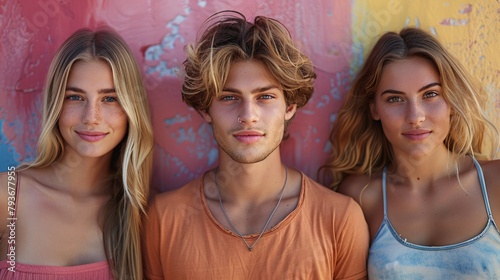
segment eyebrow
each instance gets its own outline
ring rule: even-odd
[[[115,88],[107,88],[98,90],[99,95],[100,94],[103,94],[116,93],[116,92]],[[68,86],[70,87],[66,87],[66,91],[71,91],[79,93],[87,93],[84,90],[77,87]]]
[[[436,86],[440,86],[441,88],[441,84],[437,82],[435,82],[424,86],[417,91],[420,92],[432,87]],[[390,89],[389,89],[382,92],[381,95],[388,93],[393,94],[403,94],[403,92],[401,91]]]
[[[279,87],[274,85],[268,85],[270,86],[261,87],[254,89],[251,92],[252,94],[256,93],[263,92],[273,89],[279,89]],[[242,92],[239,90],[234,88],[226,87],[222,89],[222,91],[233,92],[233,93],[237,93],[241,94]]]

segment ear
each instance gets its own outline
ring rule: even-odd
[[[201,114],[201,115],[205,120],[206,121],[209,123],[213,122],[212,121],[211,117],[207,110],[202,110],[198,112]]]
[[[297,104],[292,104],[288,106],[285,113],[285,120],[287,121],[291,119],[294,115],[297,109]]]
[[[370,109],[371,113],[373,119],[378,121],[379,119],[380,121],[380,118],[377,111],[373,100],[369,105],[370,105]]]

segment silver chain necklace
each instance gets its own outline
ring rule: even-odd
[[[277,210],[283,197],[287,182],[288,176],[288,170],[286,164],[285,166],[286,176],[284,184],[278,201],[275,207],[271,213],[264,226],[258,237],[254,243],[250,246],[243,236],[235,227],[230,220],[227,214],[224,209],[219,189],[216,178],[217,173],[217,169],[214,173],[214,179],[218,197],[220,207],[225,217],[229,224],[232,228],[240,237],[244,242],[250,252],[255,247],[265,231],[271,220],[273,216]]]

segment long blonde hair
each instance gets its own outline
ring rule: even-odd
[[[38,142],[38,157],[27,167],[47,167],[61,159],[64,153],[64,141],[57,125],[62,108],[67,80],[72,66],[76,61],[103,61],[108,63],[112,70],[114,84],[119,101],[128,118],[128,129],[125,137],[119,145],[114,149],[111,164],[112,197],[101,211],[100,222],[102,227],[105,250],[108,261],[116,279],[139,279],[143,278],[140,240],[141,222],[149,194],[152,166],[152,154],[154,141],[147,96],[138,66],[126,42],[114,31],[104,28],[95,31],[81,29],[72,34],[59,49],[51,63],[47,78],[44,96],[42,130]]]
[[[368,56],[356,78],[335,120],[330,136],[333,151],[327,164],[322,167],[330,172],[332,182],[329,186],[335,190],[347,174],[371,174],[394,162],[392,147],[384,135],[380,122],[373,120],[369,108],[380,80],[384,66],[392,62],[413,57],[422,57],[430,61],[436,68],[439,74],[445,100],[451,107],[452,115],[450,122],[451,129],[444,142],[449,151],[456,156],[461,156],[469,154],[481,159],[490,159],[494,157],[498,141],[498,131],[488,115],[487,106],[488,94],[474,77],[470,75],[459,61],[443,47],[441,43],[429,33],[417,28],[408,27],[403,29],[398,33],[388,32],[380,37]]]

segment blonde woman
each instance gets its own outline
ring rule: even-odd
[[[369,55],[355,81],[335,122],[331,136],[333,155],[328,167],[335,179],[331,187],[352,197],[361,205],[370,230],[371,242],[368,263],[368,279],[500,279],[500,233],[496,223],[500,218],[500,160],[492,160],[498,145],[498,133],[487,113],[487,94],[459,62],[431,35],[417,28],[406,28],[398,33],[388,32],[379,39]]]
[[[31,163],[23,165],[0,175],[0,219],[8,225],[0,227],[0,279],[142,279],[141,250],[139,236],[142,216],[148,198],[152,163],[152,151],[154,143],[146,94],[136,62],[124,40],[113,31],[102,29],[95,31],[83,29],[72,34],[56,53],[49,70],[45,91],[41,134],[38,143],[38,157]]]

